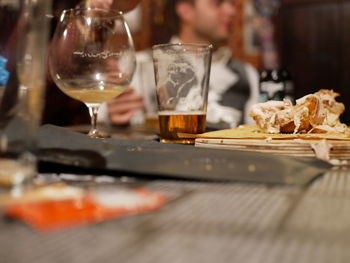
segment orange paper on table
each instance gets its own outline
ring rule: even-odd
[[[17,203],[7,206],[6,215],[13,218],[19,219],[25,222],[29,225],[41,231],[51,231],[74,226],[102,221],[122,216],[153,211],[160,208],[165,203],[166,199],[163,195],[157,193],[153,193],[143,189],[139,189],[137,190],[128,190],[128,194],[133,196],[132,198],[137,201],[133,204],[122,204],[122,201],[117,205],[106,205],[99,202],[94,198],[92,196],[86,195],[79,199],[75,199],[29,203]]]

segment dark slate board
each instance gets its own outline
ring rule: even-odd
[[[68,172],[94,174],[126,175],[145,178],[171,178],[195,180],[233,181],[273,184],[306,185],[329,169],[331,165],[325,162],[312,158],[304,158],[270,155],[258,153],[227,150],[197,148],[191,145],[165,144],[154,141],[144,141],[108,139],[93,139],[79,133],[63,128],[50,125],[45,125],[40,128],[39,150],[40,170],[46,172]]]

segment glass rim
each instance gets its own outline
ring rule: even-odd
[[[111,14],[107,16],[105,17],[107,18],[118,17],[122,17],[124,20],[124,13],[121,11],[114,9],[109,10],[101,8],[93,8],[87,7],[89,8],[81,7],[77,7],[79,8],[74,8],[66,9],[62,11],[61,16],[68,14],[68,15],[73,13],[73,14],[78,11],[97,11],[102,12],[106,14]],[[83,15],[85,14],[81,14],[79,15]]]
[[[179,47],[183,46],[184,47],[188,47],[197,48],[203,50],[208,50],[208,51],[212,50],[213,46],[212,44],[208,44],[194,43],[184,43],[178,42],[180,43],[169,43],[153,45],[152,47],[152,51],[153,50],[160,48],[169,47],[174,47],[179,46]]]

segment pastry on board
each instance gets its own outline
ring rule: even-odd
[[[340,122],[339,117],[345,110],[344,104],[336,101],[335,98],[340,95],[332,90],[322,89],[315,93],[307,95],[297,100],[295,105],[288,99],[281,101],[268,101],[264,103],[254,104],[249,113],[249,114],[255,121],[258,127],[264,131],[271,134],[286,133],[291,133],[295,134],[304,133],[343,133],[348,132],[348,127],[344,124]]]

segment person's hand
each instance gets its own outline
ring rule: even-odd
[[[123,12],[127,12],[135,8],[136,6],[140,1],[141,0],[91,0],[87,1],[87,7],[95,8],[110,9],[115,9]]]
[[[134,90],[129,87],[123,94],[107,102],[108,116],[109,114],[110,121],[114,124],[124,125],[129,123],[135,111],[144,107],[143,99],[142,96],[136,94]]]

